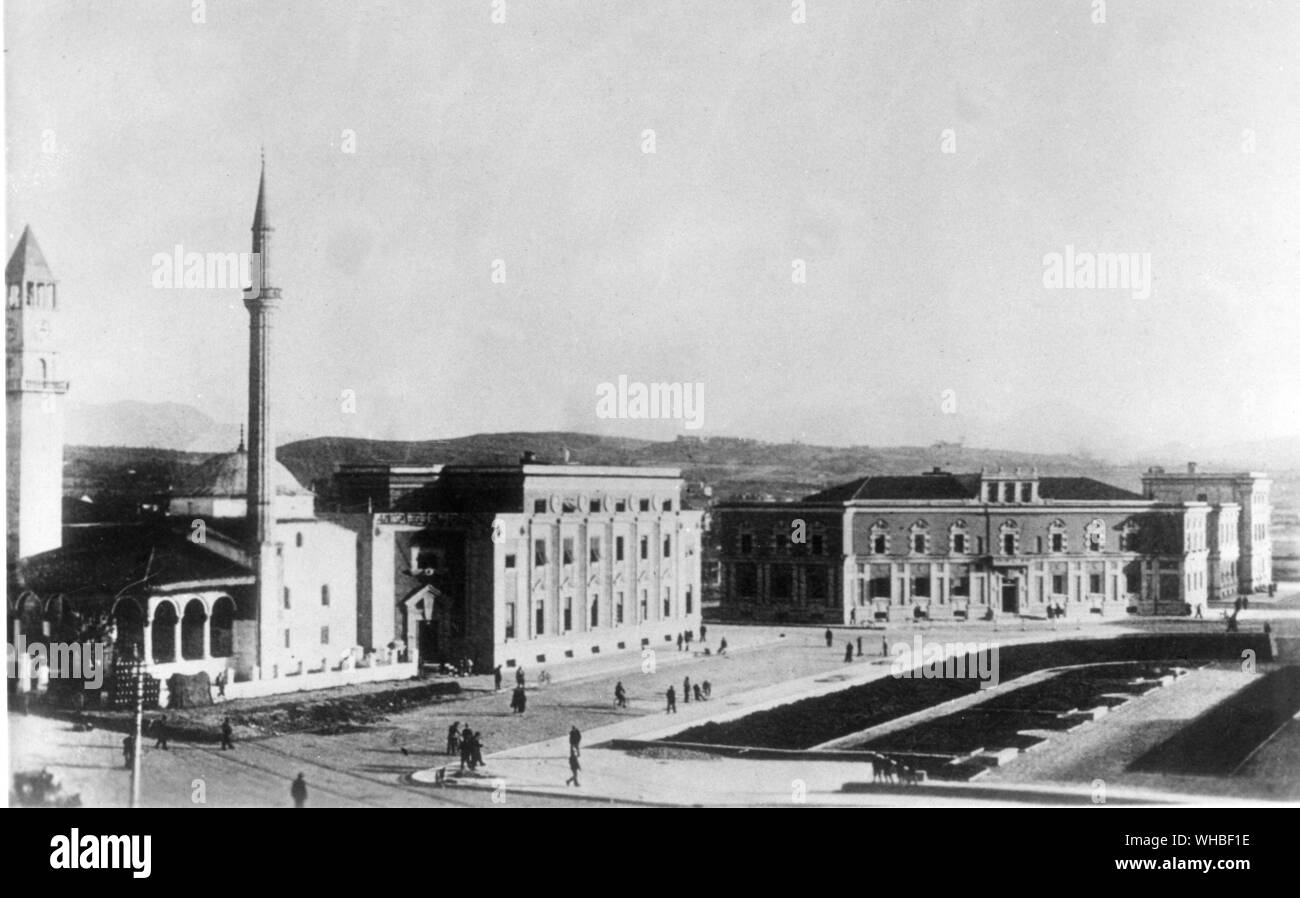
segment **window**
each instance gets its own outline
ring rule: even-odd
[[[1044,541],[1043,536],[1039,535],[1035,537],[1035,549],[1038,554],[1042,554],[1044,547]]]
[[[671,536],[665,536],[663,540],[662,554],[664,558],[671,558]]]
[[[562,537],[562,564],[567,565],[573,564],[574,560],[574,539],[570,536]]]
[[[1003,542],[1003,555],[1016,555],[1016,537],[1014,533],[1005,533],[1002,538]]]
[[[566,596],[563,612],[563,628],[566,632],[572,630],[572,605],[573,603],[572,596]]]
[[[321,585],[321,602],[322,606],[330,606],[330,591],[328,585]]]
[[[534,565],[539,567],[547,565],[547,549],[545,539],[536,539],[534,542]]]
[[[648,560],[649,554],[649,541],[648,536],[642,536],[640,539],[640,559],[644,560]]]
[[[289,629],[285,629],[283,632],[284,638],[284,646],[287,650],[291,647],[291,634]]]
[[[537,514],[544,514],[547,510],[547,501],[544,499],[535,499],[533,503],[534,513]]]
[[[793,596],[793,574],[792,569],[788,564],[773,565],[770,572],[770,594],[774,600],[790,600]]]
[[[1005,483],[1003,486],[1003,502],[1012,503],[1015,501],[1015,484],[1011,483]]]
[[[283,587],[283,607],[287,610],[291,608],[290,593],[290,587]]]
[[[671,616],[671,588],[664,586],[662,606],[663,604],[663,617],[667,618]]]
[[[1064,551],[1064,535],[1061,533],[1051,533],[1051,542],[1052,552],[1059,553]]]
[[[642,512],[649,512],[651,509],[651,503],[649,499],[640,499],[639,502],[639,510]]]
[[[515,638],[516,620],[516,607],[514,602],[507,602],[505,608],[505,638],[510,639]]]
[[[295,534],[295,546],[301,548],[304,543],[303,535],[300,531]]]
[[[961,564],[952,566],[950,570],[950,593],[955,598],[970,598],[970,580],[969,565]]]
[[[540,636],[545,634],[545,605],[544,601],[538,600],[535,612],[535,635]]]
[[[665,499],[662,503],[662,510],[666,512],[671,512],[673,509],[673,501],[670,499]]]
[[[1052,590],[1052,595],[1065,595],[1067,592],[1067,574],[1064,572],[1058,572],[1054,571],[1051,576]]]
[[[811,539],[811,551],[813,555],[823,555],[825,550],[825,541],[823,535],[814,533]]]
[[[601,562],[601,541],[599,536],[592,536],[589,540],[589,561],[594,564]]]
[[[323,645],[329,645],[329,626],[322,626],[320,633],[320,643]]]
[[[891,574],[891,566],[887,564],[871,564],[870,568],[869,591],[871,599],[890,598],[892,581]]]
[[[1020,486],[1020,501],[1024,503],[1032,502],[1032,483],[1022,483]]]
[[[986,500],[991,503],[997,501],[997,483],[988,483],[986,490]]]
[[[685,614],[690,615],[693,611],[693,598],[692,587],[687,586],[685,592]]]
[[[578,505],[576,500],[572,498],[566,498],[562,500],[562,513],[569,514],[577,513]]]
[[[873,546],[872,550],[874,554],[886,554],[887,550],[887,541],[885,535],[876,535],[873,539]]]
[[[915,533],[912,538],[912,544],[913,552],[917,553],[924,554],[926,550],[926,536],[922,533]]]
[[[751,554],[753,550],[753,534],[745,533],[740,536],[740,550],[742,554]]]
[[[828,568],[818,565],[804,568],[806,592],[809,602],[826,602],[829,598],[829,585]]]
[[[597,627],[599,619],[598,612],[598,596],[593,593],[590,608],[590,626],[593,628]]]
[[[965,554],[966,552],[967,538],[965,533],[955,533],[953,539],[953,548],[955,553],[960,554]]]
[[[623,536],[617,536],[615,539],[615,561],[623,561],[625,557],[625,540]]]
[[[615,612],[615,622],[620,625],[624,623],[624,592],[619,591],[616,595]]]
[[[1089,572],[1089,592],[1093,594],[1100,594],[1104,593],[1104,575],[1100,573]]]
[[[931,578],[929,564],[914,564],[911,570],[911,594],[917,598],[929,598]]]
[[[983,536],[976,536],[976,552],[981,555],[984,554],[985,548],[985,541]]]
[[[758,581],[756,564],[739,564],[735,566],[736,582],[736,593],[739,598],[752,599],[757,597],[757,585]]]
[[[627,501],[624,499],[620,499],[615,501],[615,512],[627,512]]]
[[[644,621],[644,620],[648,619],[648,589],[642,589],[640,599],[640,619]]]
[[[589,513],[595,514],[601,512],[601,501],[598,499],[591,499],[589,502]]]
[[[514,569],[516,566],[516,557],[515,553],[505,554],[504,565],[506,569]]]

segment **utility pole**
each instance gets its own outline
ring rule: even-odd
[[[141,784],[141,764],[143,749],[142,742],[143,708],[144,698],[143,694],[144,666],[143,659],[136,659],[135,715],[133,733],[132,771],[131,780],[131,800],[130,807],[135,808],[140,807]]]

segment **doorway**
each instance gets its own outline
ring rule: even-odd
[[[1004,579],[1001,587],[1002,603],[1002,611],[1005,613],[1018,613],[1019,595],[1019,579]]]

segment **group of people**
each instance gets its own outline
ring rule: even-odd
[[[460,771],[464,772],[467,766],[471,772],[484,765],[482,736],[481,732],[474,732],[467,723],[462,730],[459,721],[455,721],[448,729],[447,735],[446,754],[454,756],[459,754],[460,760]]]
[[[1046,606],[1046,615],[1049,620],[1064,618],[1066,611],[1059,602],[1054,605],[1050,604]]]
[[[676,642],[678,651],[689,650],[694,640],[694,635],[693,631],[686,631],[677,635]],[[707,626],[701,623],[700,630],[700,640],[702,643],[707,641]],[[725,649],[725,638],[722,645]]]
[[[711,698],[712,687],[710,681],[705,680],[701,683],[692,684],[688,675],[683,681],[683,688],[682,693],[684,702],[689,703],[693,695],[696,702],[701,702]],[[677,693],[674,686],[670,684],[666,692],[666,713],[677,713]]]

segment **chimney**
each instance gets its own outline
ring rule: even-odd
[[[1187,474],[1197,474],[1197,462],[1187,462]]]

